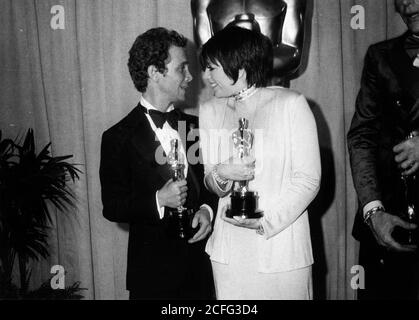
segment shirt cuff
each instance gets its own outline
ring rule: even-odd
[[[164,217],[165,209],[165,207],[161,207],[158,200],[158,191],[157,191],[155,196],[156,200],[157,210],[159,214],[160,219],[161,221]]]
[[[372,209],[376,207],[383,207],[383,205],[381,201],[379,200],[374,200],[365,205],[363,209],[363,214],[364,220],[366,217],[366,213]]]
[[[208,205],[207,204],[203,204],[203,206],[202,204],[200,208],[202,208],[200,209],[204,208],[208,210],[210,215],[210,220],[212,223],[213,219],[213,212],[212,208]]]

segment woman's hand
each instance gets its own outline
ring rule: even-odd
[[[241,159],[231,157],[231,158],[217,166],[217,173],[221,178],[225,180],[240,181],[248,181],[254,179],[255,171],[255,157],[248,156]]]
[[[220,215],[221,219],[235,226],[249,229],[256,230],[260,229],[261,225],[260,218],[258,219],[246,219],[239,217],[230,218],[226,217],[226,212],[230,205],[226,205],[222,210]]]

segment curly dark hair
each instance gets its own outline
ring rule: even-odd
[[[145,92],[148,84],[148,66],[153,65],[157,68],[159,72],[163,73],[167,71],[166,64],[169,57],[169,50],[171,46],[185,47],[187,42],[186,38],[182,35],[173,30],[168,30],[159,26],[159,28],[153,28],[138,36],[129,52],[129,57],[128,66],[131,77],[137,90],[141,92]]]
[[[263,87],[266,86],[272,74],[273,64],[273,47],[270,39],[258,31],[245,29],[237,26],[228,26],[215,34],[208,42],[203,45],[200,57],[200,63],[203,70],[207,68],[210,63],[217,65],[221,64],[227,76],[235,82],[238,80],[239,70],[244,69],[247,75],[247,82],[249,86]]]

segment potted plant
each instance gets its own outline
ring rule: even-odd
[[[48,230],[51,225],[51,219],[50,208],[56,208],[60,212],[65,212],[68,207],[74,206],[74,195],[68,185],[69,180],[75,182],[81,172],[75,165],[65,161],[73,156],[62,156],[54,157],[49,153],[51,143],[47,144],[38,155],[36,151],[33,130],[29,129],[22,143],[6,139],[2,140],[2,134],[0,130],[0,298],[20,299],[33,298],[42,299],[57,296],[63,296],[63,292],[68,292],[71,298],[80,298],[77,292],[81,290],[78,283],[61,292],[48,291],[47,282],[35,291],[29,292],[29,282],[31,275],[31,262],[48,257]],[[20,280],[19,286],[15,285],[12,280],[13,271],[16,261],[18,265]]]

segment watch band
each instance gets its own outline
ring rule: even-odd
[[[365,213],[364,218],[364,224],[365,222],[368,226],[369,224],[369,222],[372,216],[376,214],[377,212],[381,211],[385,211],[384,207],[382,206],[376,206]]]

